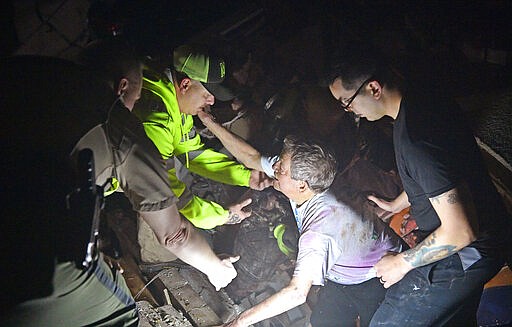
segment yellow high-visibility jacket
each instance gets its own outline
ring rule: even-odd
[[[134,112],[142,121],[147,135],[154,142],[166,164],[171,188],[179,200],[177,204],[179,210],[194,226],[205,229],[209,229],[222,224],[227,220],[228,211],[218,204],[214,202],[199,198],[191,193],[183,182],[178,179],[177,174],[176,159],[191,172],[218,182],[232,185],[249,186],[250,170],[241,164],[220,153],[205,147],[201,140],[200,135],[196,132],[192,116],[180,112],[173,83],[165,77],[154,78],[152,73],[152,78],[144,77],[143,82],[143,94],[141,100],[135,105]]]

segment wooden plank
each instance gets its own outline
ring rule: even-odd
[[[119,241],[123,255],[131,256],[136,262],[140,262],[140,247],[137,241],[137,222],[136,217],[137,213],[128,208],[123,208],[121,209],[113,210],[106,215],[108,224],[109,227],[113,230]]]
[[[139,247],[137,241],[136,213],[129,209],[126,208],[114,210],[106,214],[108,225],[115,234],[118,239],[121,250],[121,259],[111,261],[117,261],[123,270],[123,275],[132,295],[136,301],[147,300],[152,306],[157,306],[165,303],[163,295],[158,293],[152,294],[152,287],[147,287],[147,280],[141,272],[137,263],[139,256]]]
[[[124,256],[117,260],[112,260],[112,262],[118,262],[122,270],[122,274],[130,291],[132,295],[137,302],[142,300],[147,301],[154,306],[158,306],[159,302],[153,295],[150,290],[146,286],[146,279],[142,275],[139,270],[137,265],[131,256]]]
[[[503,286],[511,286],[512,284],[512,270],[508,267],[504,266],[501,270],[496,276],[487,283],[485,284],[484,288],[498,287]]]

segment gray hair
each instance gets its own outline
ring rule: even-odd
[[[333,181],[337,172],[337,163],[333,152],[316,141],[306,140],[289,134],[285,139],[282,154],[288,154],[291,158],[290,170],[291,176],[294,180],[301,180],[307,182],[310,189],[316,193],[322,192],[329,188]]]

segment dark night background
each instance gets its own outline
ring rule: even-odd
[[[207,43],[228,60],[228,72],[240,65],[250,52],[265,68],[271,88],[278,88],[295,76],[303,80],[317,80],[324,68],[326,60],[336,47],[348,46],[355,41],[364,41],[374,44],[395,61],[398,67],[407,74],[420,76],[461,100],[463,107],[472,118],[476,133],[509,162],[512,161],[510,104],[512,49],[512,1],[408,1],[324,0],[311,2],[276,0],[263,0],[246,2],[230,0],[220,1],[191,0],[187,1],[141,0],[63,0],[59,1],[20,1],[2,2],[0,27],[2,32],[0,57],[15,54],[38,54],[70,58],[91,40],[119,33],[130,39],[142,55],[167,56],[175,46],[188,42]]]
[[[265,71],[265,87],[272,91],[262,95],[263,104],[272,93],[278,91],[294,77],[302,81],[317,81],[325,68],[327,59],[337,47],[349,46],[356,41],[370,42],[394,60],[395,65],[406,75],[419,76],[424,81],[435,85],[456,98],[470,117],[476,134],[508,162],[512,162],[512,116],[511,112],[512,72],[512,1],[408,1],[324,0],[311,2],[276,0],[262,0],[246,2],[230,0],[220,1],[191,0],[187,1],[141,0],[43,0],[2,2],[0,27],[2,27],[1,56],[13,54],[37,54],[70,58],[91,40],[117,34],[123,35],[133,43],[142,55],[157,57],[168,56],[173,48],[186,42],[205,43],[226,58],[228,74],[241,66],[249,52]]]

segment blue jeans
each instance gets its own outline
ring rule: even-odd
[[[312,315],[310,320],[313,327],[327,327],[356,326],[356,320],[360,315],[360,326],[367,326],[373,314],[383,299],[387,290],[382,286],[377,278],[373,278],[365,282],[354,285],[344,285],[335,283],[330,281],[326,281],[325,285],[321,288],[317,303],[313,309]]]
[[[459,256],[455,254],[432,264],[417,268],[406,274],[402,280],[389,288],[384,300],[372,318],[369,326],[476,326],[476,314],[484,284],[492,278],[503,266],[504,261],[493,258],[482,258],[464,271]]]

